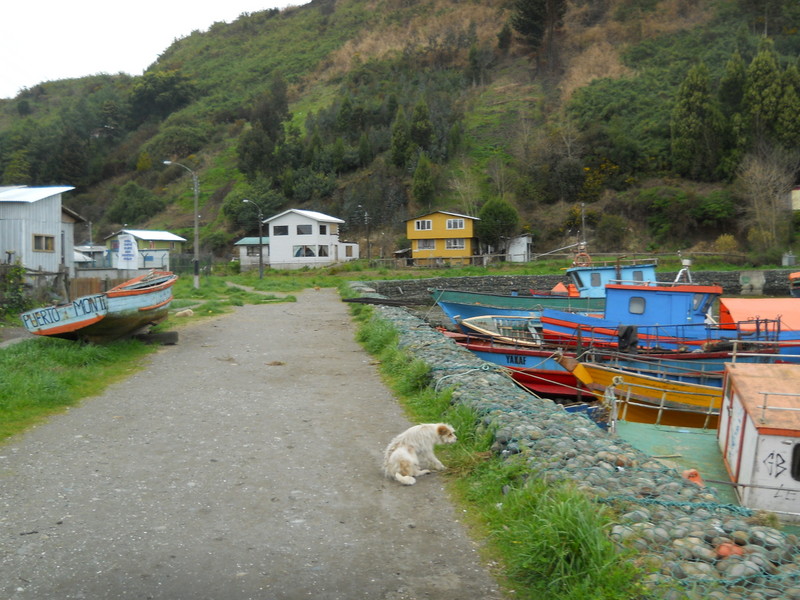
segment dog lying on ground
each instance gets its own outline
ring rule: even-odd
[[[384,472],[386,476],[405,485],[413,485],[416,481],[415,477],[429,473],[433,470],[441,470],[446,467],[434,456],[434,445],[439,444],[451,444],[457,441],[454,429],[451,425],[442,423],[422,424],[411,427],[394,438],[387,447],[384,454]]]

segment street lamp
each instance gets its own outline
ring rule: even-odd
[[[163,164],[180,166],[191,174],[193,182],[194,202],[194,238],[193,261],[194,283],[194,288],[199,290],[199,217],[198,213],[199,189],[199,184],[197,174],[190,168],[180,163],[164,159]]]
[[[258,220],[259,242],[259,279],[263,279],[263,245],[262,228],[264,217],[261,209],[259,205],[255,202],[251,200],[247,199],[243,199],[242,202],[247,203],[253,204],[256,208],[258,212]]]
[[[370,235],[369,216],[367,210],[360,205],[358,205],[358,208],[362,209],[364,213],[364,221],[366,229],[367,260],[369,264],[371,257],[370,239]]]

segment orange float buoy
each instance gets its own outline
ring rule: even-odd
[[[705,484],[701,477],[699,473],[696,469],[690,469],[683,471],[682,476],[689,481],[701,487],[705,487]]]
[[[718,557],[723,558],[735,555],[744,555],[744,549],[740,546],[734,543],[730,542],[724,542],[717,546],[716,551]]]

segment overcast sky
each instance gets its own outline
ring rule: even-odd
[[[144,0],[123,3],[94,0],[4,0],[0,9],[0,98],[14,98],[22,88],[30,88],[41,82],[92,75],[100,73],[141,75],[174,40],[188,35],[195,30],[205,31],[215,22],[233,22],[243,13],[305,4],[309,0],[210,0],[195,2]]]

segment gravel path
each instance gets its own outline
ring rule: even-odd
[[[394,435],[410,425],[366,354],[353,339],[354,328],[345,305],[332,289],[303,291],[297,303],[240,307],[234,314],[182,330],[179,345],[161,349],[141,372],[0,448],[0,598],[12,600],[121,599],[220,600],[259,599],[496,599],[501,597],[434,474],[407,488],[383,478],[380,469],[383,448]]]

